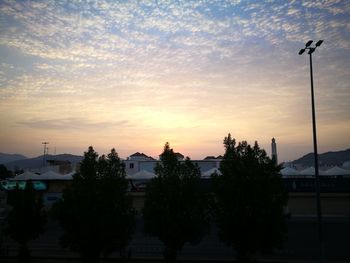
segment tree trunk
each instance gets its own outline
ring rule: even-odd
[[[177,256],[177,250],[171,247],[166,247],[164,250],[164,256],[165,262],[170,263],[176,262]]]
[[[247,252],[249,251],[243,250],[237,250],[237,254],[236,258],[237,262],[243,262],[241,263],[248,262],[252,262],[255,260],[252,257],[251,253]]]
[[[30,252],[26,243],[21,243],[19,247],[18,258],[18,262],[22,263],[22,262],[24,263],[31,262],[31,259]]]
[[[89,251],[85,251],[81,254],[82,258],[82,262],[85,263],[98,263],[100,258],[100,252],[92,249]]]

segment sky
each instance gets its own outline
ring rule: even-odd
[[[318,144],[319,153],[350,148],[350,1],[329,0],[291,1],[196,1],[108,1],[104,0],[20,1],[2,1],[0,8],[0,152],[19,153],[32,157],[43,154],[43,141],[49,142],[49,154],[69,153],[81,155],[91,144],[99,154],[108,153],[113,146],[123,159],[137,151],[155,157],[160,154],[166,141],[175,150],[193,159],[201,159],[208,155],[223,155],[223,139],[229,132],[238,141],[247,140],[251,145],[255,141],[270,154],[272,137],[276,138],[279,161],[293,160],[313,151],[312,134],[309,55],[305,53],[300,57],[298,53],[308,40],[325,40],[313,54],[313,62]]]

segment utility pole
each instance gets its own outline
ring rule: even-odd
[[[48,144],[50,143],[48,142],[42,142],[42,143],[44,146],[43,162],[43,168],[45,166],[46,162],[46,155],[48,151],[47,143]]]

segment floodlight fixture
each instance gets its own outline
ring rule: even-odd
[[[309,48],[309,50],[308,54],[312,54],[315,50],[315,48]]]
[[[307,50],[309,51],[307,53],[310,55],[315,51],[317,47],[321,46],[321,45],[323,42],[323,40],[318,40],[316,44],[314,45],[316,46],[311,46],[313,42],[313,40],[310,40],[306,42],[305,47],[306,48],[301,49],[298,54],[301,55]]]
[[[316,44],[316,47],[319,47],[323,42],[323,40],[319,40]]]
[[[308,47],[312,44],[313,40],[309,40],[305,45],[305,47]]]

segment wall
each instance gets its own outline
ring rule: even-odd
[[[350,217],[350,193],[321,193],[321,207],[322,213],[324,217],[334,216],[341,217]],[[311,216],[313,217],[317,215],[316,204],[316,195],[313,193],[289,193],[288,209],[292,216]]]

